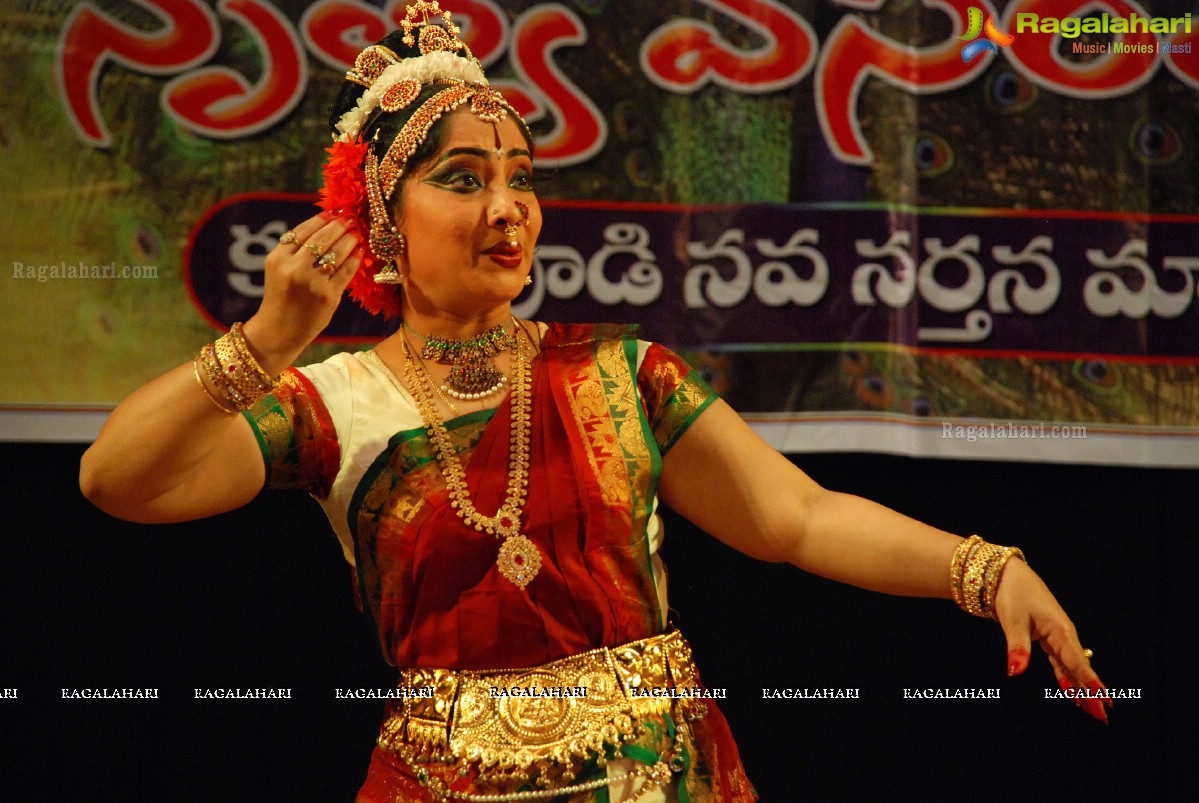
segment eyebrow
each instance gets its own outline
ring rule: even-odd
[[[495,150],[488,150],[477,148],[461,147],[463,148],[454,148],[447,151],[436,161],[435,166],[440,164],[447,160],[459,155],[472,156],[485,159],[489,159],[495,154]],[[529,157],[531,160],[531,154],[527,149],[519,148],[514,148],[507,151],[507,158],[509,159],[521,156]]]

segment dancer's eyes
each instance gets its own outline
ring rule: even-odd
[[[454,191],[463,192],[468,192],[476,190],[482,187],[483,183],[475,171],[467,168],[451,168],[435,175],[429,179],[430,182]]]

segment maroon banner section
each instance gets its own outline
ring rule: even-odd
[[[547,202],[544,228],[533,266],[533,284],[516,304],[517,315],[564,321],[600,320],[643,323],[650,338],[685,348],[796,348],[811,344],[878,343],[990,353],[1082,353],[1174,358],[1199,358],[1199,310],[1195,281],[1199,268],[1199,217],[1008,211],[942,213],[873,208],[819,208],[779,205],[699,207]],[[221,328],[252,315],[261,296],[264,257],[284,231],[314,213],[312,196],[242,195],[222,202],[207,213],[192,232],[184,263],[187,285],[199,310]],[[346,302],[323,337],[335,340],[365,340],[384,336],[394,327]]]

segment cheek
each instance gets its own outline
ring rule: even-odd
[[[538,238],[541,232],[544,221],[542,211],[539,205],[531,206],[528,224],[528,229],[534,239]]]
[[[428,254],[445,254],[471,250],[474,231],[469,221],[461,219],[450,214],[445,210],[441,210],[441,214],[431,214],[409,215],[405,225],[401,230],[406,231],[413,251]]]

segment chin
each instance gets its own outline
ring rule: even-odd
[[[497,282],[496,286],[506,299],[511,301],[518,297],[527,288],[524,283],[525,271],[510,277],[505,277],[501,282]]]

